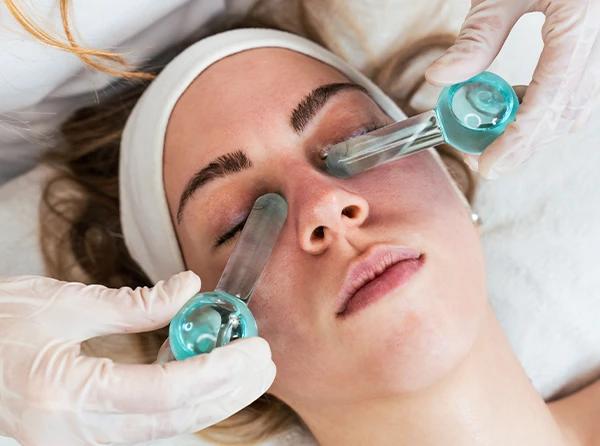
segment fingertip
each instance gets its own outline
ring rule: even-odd
[[[457,63],[451,63],[438,66],[434,66],[427,69],[425,73],[425,77],[428,82],[434,86],[445,87],[461,83],[466,81],[481,73],[484,70],[474,69],[468,69],[468,67],[461,66]]]
[[[482,159],[479,164],[479,174],[484,178],[489,180],[498,178],[500,174],[500,170],[498,166],[501,162],[501,160],[492,163],[487,159]]]
[[[189,282],[195,284],[200,284],[200,278],[197,274],[190,270],[186,270],[178,273],[171,278],[175,278],[181,282],[185,283]]]
[[[450,53],[448,52],[435,61],[426,69],[424,74],[427,81],[432,85],[442,87],[449,86],[466,80],[472,77],[468,73],[466,76],[459,73],[465,69],[460,66],[462,57],[455,53]]]
[[[448,86],[460,83],[470,79],[484,71],[490,65],[482,62],[486,57],[480,51],[472,49],[468,51],[462,49],[461,44],[457,44],[452,47],[443,55],[431,64],[425,71],[425,77],[428,82],[436,86]]]
[[[155,367],[161,367],[159,374],[165,388],[169,389],[167,407],[172,408],[178,407],[182,401],[191,402],[207,402],[211,400],[223,403],[230,401],[241,404],[233,413],[251,402],[267,391],[274,382],[276,374],[276,367],[270,358],[270,350],[265,341],[258,338],[249,338],[217,348],[207,354],[203,354],[188,358],[182,361],[174,361]],[[239,349],[243,344],[245,349]],[[268,350],[268,355],[263,354]]]
[[[273,382],[276,371],[275,365],[271,359],[271,353],[268,344],[261,338],[254,337],[235,341],[208,353],[195,356],[175,363],[167,363],[166,367],[178,369],[178,375],[192,376],[206,383],[210,380],[215,391],[221,391],[235,388],[252,376],[258,376],[268,384],[265,390]]]
[[[271,362],[268,366],[263,369],[249,375],[247,381],[244,385],[240,385],[234,392],[245,394],[245,398],[241,398],[247,400],[249,404],[267,392],[273,384],[275,380],[277,371],[275,364]]]
[[[495,180],[499,178],[500,177],[500,173],[492,168],[486,171],[485,174],[482,174],[483,177],[489,180]]]
[[[487,179],[496,179],[503,175],[515,167],[526,158],[531,145],[529,118],[525,115],[524,117],[518,115],[524,110],[519,110],[514,122],[509,123],[502,134],[488,146],[479,158],[479,172],[481,176]]]
[[[260,394],[267,392],[274,382],[277,374],[277,369],[275,363],[271,362],[265,371],[263,379],[263,385]]]
[[[465,154],[463,158],[464,161],[470,169],[474,172],[478,172],[479,169],[478,162],[479,157],[473,155],[467,154]]]
[[[500,149],[503,146],[495,146],[500,148],[498,149],[492,152],[486,157],[481,159],[479,165],[479,171],[481,176],[489,180],[495,180],[512,170],[522,161],[519,156],[520,153],[524,151],[524,148],[517,145],[512,147],[510,152],[504,153],[500,153]]]
[[[166,291],[171,294],[184,295],[189,299],[192,295],[200,290],[201,286],[201,281],[198,275],[193,272],[188,270],[176,274],[164,283],[163,288]]]
[[[271,350],[268,343],[264,339],[257,337],[250,337],[236,340],[227,344],[224,346],[213,349],[210,353],[197,355],[183,360],[204,368],[208,363],[217,364],[227,364],[227,368],[235,374],[241,371],[247,372],[251,369],[258,370],[263,369],[272,363],[271,354]]]
[[[504,146],[498,144],[499,142],[502,143],[503,136],[501,136],[489,146],[485,150],[479,158],[478,163],[478,169],[480,176],[486,179],[494,179],[495,174],[491,174],[492,178],[490,178],[490,172],[494,166],[496,164],[500,162],[502,157],[501,153],[499,153],[499,147],[500,149]]]
[[[438,61],[433,62],[426,70],[424,74],[427,82],[435,86],[444,87],[450,85],[445,81],[443,76],[440,72],[444,69],[439,67],[442,66],[443,68],[443,62],[438,64],[439,58]]]
[[[272,353],[269,345],[267,341],[260,337],[257,336],[235,340],[224,347],[229,347],[238,351],[249,357],[254,361],[261,363],[271,361]]]
[[[201,280],[199,276],[194,272],[189,270],[179,273],[181,280],[185,285],[195,289],[197,291],[199,291],[201,287]]]

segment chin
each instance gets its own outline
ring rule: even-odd
[[[361,352],[362,372],[367,378],[373,392],[383,396],[416,392],[432,386],[441,381],[464,363],[476,343],[481,331],[482,322],[485,315],[485,305],[478,305],[470,299],[458,300],[448,299],[448,294],[434,291],[416,290],[409,296],[405,295],[365,310],[360,322],[357,317],[356,341],[352,347],[356,352]]]

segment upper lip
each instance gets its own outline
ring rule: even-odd
[[[392,246],[376,245],[369,249],[362,255],[355,259],[351,264],[348,269],[345,280],[337,299],[337,314],[342,313],[356,292],[364,286],[384,273],[387,269],[400,262],[406,260],[420,258],[420,253],[416,250],[402,246]]]

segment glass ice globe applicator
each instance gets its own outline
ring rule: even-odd
[[[173,359],[181,360],[211,351],[236,339],[257,336],[258,332],[256,321],[247,306],[253,291],[263,271],[280,232],[287,217],[287,202],[278,194],[265,194],[256,201],[214,292],[201,292],[191,298],[172,319],[169,328],[169,338],[159,354],[158,363],[164,363]]]
[[[500,77],[490,72],[484,72],[466,81],[444,88],[440,95],[435,109],[334,145],[327,153],[326,163],[329,172],[338,177],[349,177],[382,164],[446,142],[462,152],[473,154],[481,154],[505,129],[508,123],[512,122],[519,106],[518,98],[512,87]]]

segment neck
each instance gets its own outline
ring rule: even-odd
[[[543,400],[535,390],[520,365],[489,306],[486,324],[478,341],[463,363],[441,382],[416,394],[394,396],[388,399],[324,407],[309,410],[296,409],[318,441],[321,446],[346,445],[431,445],[526,445],[563,446],[565,442],[559,427]]]

